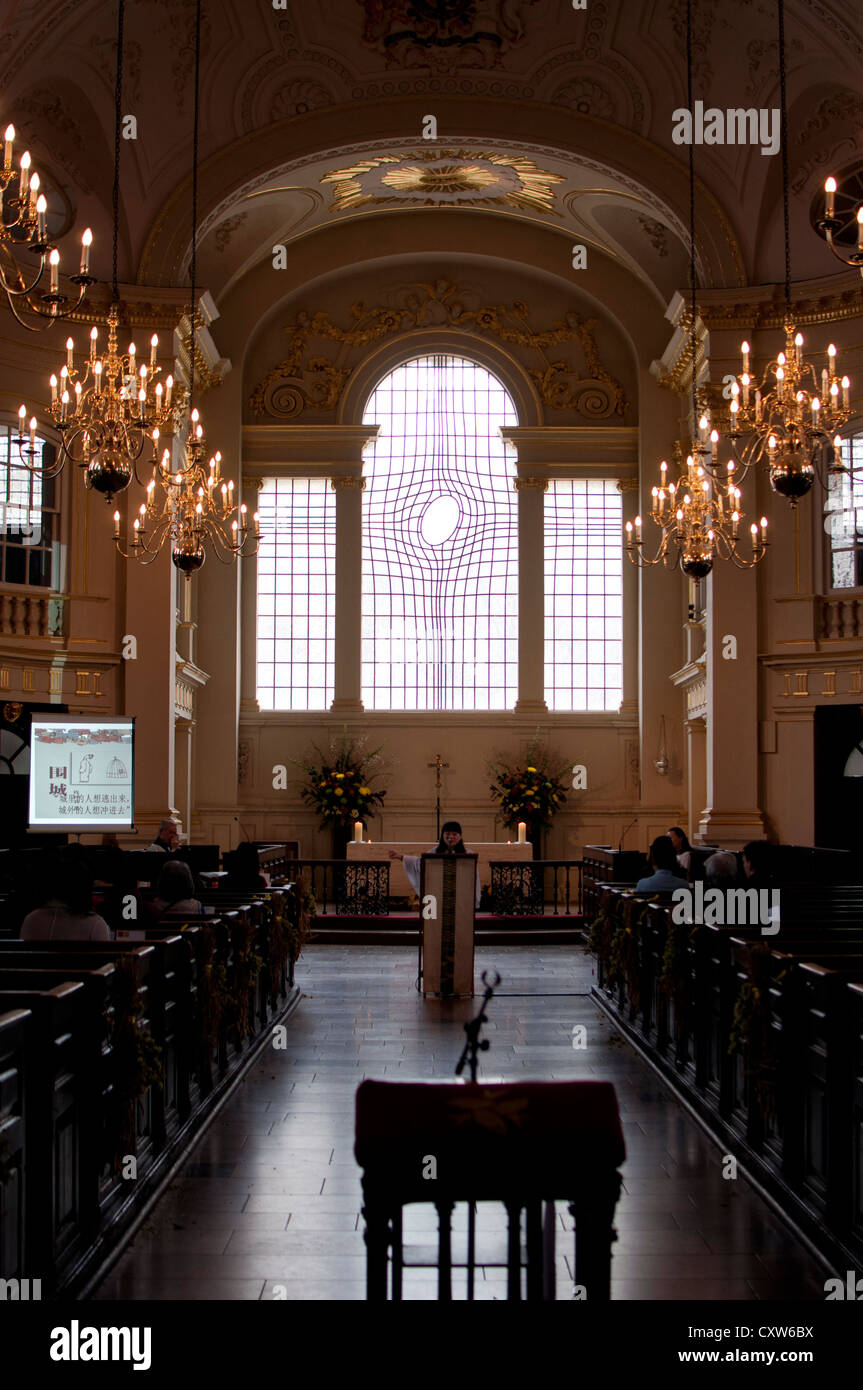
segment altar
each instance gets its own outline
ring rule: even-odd
[[[494,862],[532,862],[533,854],[532,845],[528,842],[497,842],[489,843],[465,842],[467,851],[477,855],[477,872],[481,885],[489,887],[491,875],[490,865]],[[347,846],[347,860],[352,861],[365,861],[388,860],[390,849],[402,855],[421,856],[434,848],[435,841],[405,842],[382,840],[378,841],[349,842]],[[390,896],[413,897],[413,891],[400,860],[390,860]]]

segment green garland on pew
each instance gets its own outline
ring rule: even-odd
[[[683,923],[673,923],[666,918],[667,924],[662,969],[659,979],[659,987],[674,1004],[674,1036],[679,1040],[684,1030],[685,1017],[689,1004],[690,960],[688,946],[699,930],[699,924]]]
[[[747,979],[742,982],[735,1005],[728,1047],[728,1055],[741,1054],[745,1060],[745,1075],[754,1085],[763,1122],[768,1124],[775,1120],[777,1112],[777,1084],[779,1060],[770,1023],[769,986],[764,983],[764,968],[768,963],[772,948],[768,943],[750,945],[747,954]],[[788,973],[783,971],[777,978],[777,983]]]
[[[606,911],[602,911],[591,925],[586,948],[589,953],[595,956],[598,962],[604,970],[608,969],[612,933],[614,925],[611,915]]]
[[[235,943],[233,954],[233,990],[227,990],[223,1008],[223,1018],[228,1030],[240,1045],[253,1034],[254,1028],[250,1021],[250,1006],[252,991],[263,964],[263,959],[252,947],[253,934],[250,930],[247,941],[238,949]]]
[[[122,1166],[123,1157],[136,1151],[137,1127],[137,1101],[152,1086],[162,1087],[164,1083],[164,1070],[161,1047],[156,1043],[149,1028],[142,1028],[139,1023],[143,1012],[137,963],[132,957],[122,956],[115,961],[115,987],[113,997],[113,1010],[108,1015],[108,1034],[113,1056],[113,1084],[105,1115],[105,1132],[106,1150],[114,1173]]]

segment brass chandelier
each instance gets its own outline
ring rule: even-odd
[[[52,465],[43,468],[37,456],[34,419],[30,420],[29,443],[24,438],[25,406],[19,408],[20,431],[17,443],[20,460],[32,472],[40,471],[44,477],[58,476],[69,459],[83,469],[86,486],[103,494],[108,501],[132,482],[137,462],[148,447],[152,463],[157,462],[160,431],[172,428],[173,377],[168,376],[164,386],[158,379],[162,371],[157,362],[158,336],[152,335],[148,362],[138,363],[136,344],[131,342],[125,354],[118,349],[119,308],[118,271],[119,204],[119,169],[122,116],[122,64],[125,0],[118,0],[117,62],[115,88],[115,142],[114,147],[112,300],[108,314],[108,337],[105,353],[99,353],[99,328],[90,329],[89,354],[76,366],[74,339],[66,341],[66,360],[58,373],[50,376],[50,417],[63,442]]]
[[[778,0],[778,49],[779,55],[785,268],[784,291],[785,347],[767,365],[759,380],[750,374],[750,344],[745,340],[741,345],[742,373],[732,385],[730,441],[742,478],[753,464],[767,465],[772,488],[794,506],[810,491],[818,474],[826,467],[827,475],[843,472],[839,431],[850,417],[850,378],[837,372],[837,352],[833,343],[828,347],[825,364],[819,369],[803,355],[804,336],[796,330],[791,309],[791,269],[784,0]]]
[[[12,312],[19,323],[29,331],[38,331],[74,312],[80,306],[88,287],[95,282],[88,270],[93,236],[89,227],[82,233],[79,272],[67,278],[77,291],[64,292],[60,283],[60,252],[50,244],[47,233],[47,202],[38,172],[33,168],[30,151],[23,151],[16,169],[14,162],[15,127],[11,124],[5,129],[3,165],[0,174],[0,284]],[[25,276],[14,254],[15,249],[26,250],[39,258],[35,270]],[[48,266],[48,288],[39,292]]]
[[[170,545],[172,562],[187,580],[204,565],[209,549],[225,564],[257,553],[260,539],[258,513],[249,521],[246,505],[236,506],[233,480],[225,481],[221,474],[221,455],[218,451],[207,460],[207,445],[198,410],[194,406],[197,316],[196,311],[196,274],[199,80],[201,37],[201,0],[196,2],[192,194],[191,290],[189,311],[190,333],[189,424],[185,442],[183,462],[174,468],[169,449],[165,449],[146,490],[146,498],[133,522],[131,539],[127,544],[122,534],[120,513],[115,510],[113,540],[123,558],[151,564],[166,545]]]
[[[750,525],[751,555],[745,555],[740,549],[743,512],[735,462],[727,462],[723,482],[719,476],[719,433],[711,427],[707,411],[699,411],[696,378],[697,356],[697,277],[696,272],[694,151],[689,143],[689,195],[690,289],[689,332],[692,420],[698,420],[697,432],[676,481],[669,481],[667,461],[660,464],[660,484],[652,488],[650,518],[660,530],[660,539],[653,555],[645,553],[641,516],[625,523],[625,551],[631,561],[644,568],[660,563],[671,570],[678,567],[693,580],[708,576],[717,558],[730,560],[737,568],[751,568],[765,556],[767,545],[767,518]],[[693,105],[691,0],[687,0],[686,21],[687,82],[689,110]]]

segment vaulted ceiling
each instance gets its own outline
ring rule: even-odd
[[[280,243],[287,245],[349,219],[360,228],[393,212],[456,217],[465,209],[542,225],[618,260],[664,303],[686,279],[687,150],[672,143],[672,112],[685,103],[684,0],[593,0],[577,11],[569,0],[478,0],[455,4],[405,0],[320,0],[279,9],[261,0],[203,0],[199,280],[220,300]],[[58,216],[96,231],[95,272],[109,278],[116,9],[104,0],[1,0],[4,52],[0,119],[15,121],[49,179]],[[185,283],[188,257],[194,0],[127,0],[124,110],[137,118],[137,138],[122,144],[121,279],[163,285]],[[786,0],[794,279],[831,277],[837,266],[810,226],[810,209],[826,172],[853,166],[863,155],[863,10],[834,0]],[[749,146],[715,145],[695,149],[701,281],[715,286],[778,281],[783,274],[780,159]],[[776,0],[695,0],[695,97],[717,107],[775,107],[778,103]],[[437,139],[424,139],[428,115],[437,121]]]

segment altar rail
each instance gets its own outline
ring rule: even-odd
[[[495,862],[491,864],[490,911],[495,915],[507,917],[513,916],[576,915],[582,913],[582,860],[535,860],[526,862]]]
[[[504,917],[518,916],[577,915],[582,912],[582,860],[535,860],[492,863],[489,892],[480,910]],[[390,895],[390,860],[325,860],[297,859],[290,862],[289,869],[292,877],[303,881],[315,900],[317,916],[388,916],[394,903]]]

